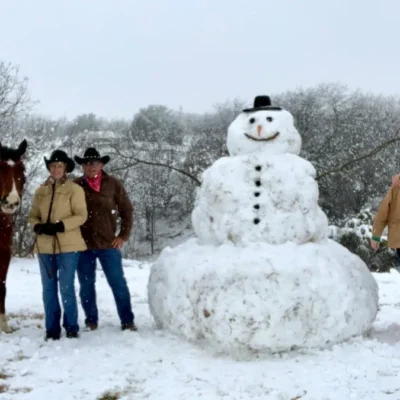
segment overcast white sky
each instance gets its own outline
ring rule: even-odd
[[[210,109],[214,103],[237,97],[251,102],[256,94],[268,94],[324,82],[342,82],[352,87],[383,94],[399,94],[400,54],[400,0],[121,0],[0,0],[0,58],[19,65],[23,74],[29,77],[31,96],[41,101],[36,110],[47,115],[72,117],[78,114],[92,112],[105,117],[131,117],[139,108],[152,104],[164,104],[173,108],[181,107],[186,111],[202,112]]]

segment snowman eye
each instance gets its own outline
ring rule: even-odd
[[[273,118],[272,117],[268,117],[265,119],[269,122],[272,122],[273,120]]]
[[[250,118],[249,122],[252,124],[255,122],[255,118]]]

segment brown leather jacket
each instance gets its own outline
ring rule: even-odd
[[[391,188],[381,202],[373,223],[373,230],[372,235],[374,239],[379,239],[381,236],[386,226],[388,226],[388,248],[400,248],[400,188]]]
[[[117,236],[127,242],[133,225],[133,218],[134,208],[122,183],[116,178],[109,175],[103,171],[100,192],[96,192],[88,185],[84,176],[77,178],[74,182],[81,186],[85,191],[88,214],[88,219],[81,227],[82,235],[89,250],[113,248],[112,243]],[[117,235],[117,218],[118,214],[121,219],[121,229]]]

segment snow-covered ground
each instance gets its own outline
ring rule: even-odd
[[[201,399],[332,400],[400,400],[400,275],[396,272],[389,274],[374,274],[380,286],[380,312],[369,337],[357,338],[327,350],[289,353],[239,362],[225,356],[213,354],[208,350],[161,331],[155,330],[149,313],[147,301],[147,281],[151,265],[132,261],[125,261],[126,269],[139,332],[121,332],[112,296],[102,273],[98,273],[98,296],[101,324],[99,331],[82,333],[79,340],[62,338],[59,342],[44,342],[43,315],[40,278],[36,261],[15,259],[10,268],[7,303],[11,327],[17,330],[11,334],[0,333],[0,400],[32,399],[36,400],[51,399],[107,400],[120,399],[180,399],[184,400]],[[84,317],[80,309],[80,321]]]

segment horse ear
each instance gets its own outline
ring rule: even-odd
[[[18,152],[20,156],[23,156],[25,153],[28,146],[26,139],[24,139],[20,144],[18,148]]]

